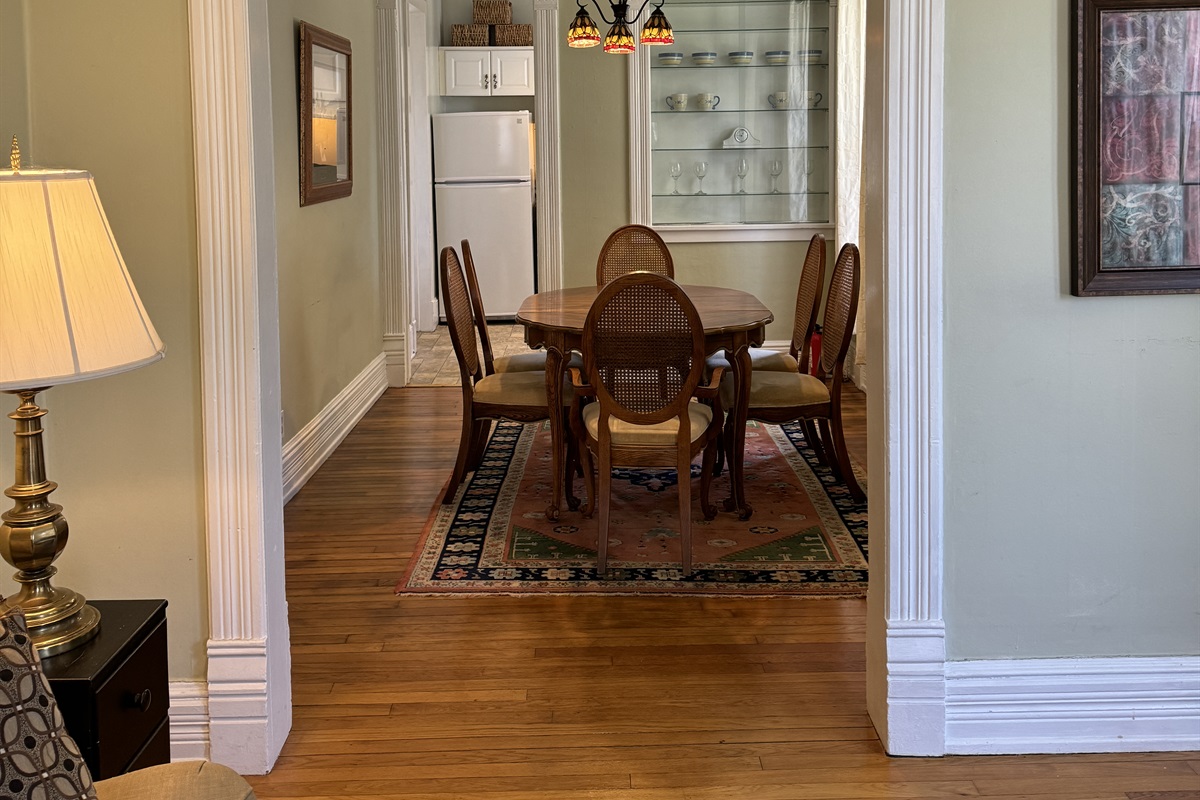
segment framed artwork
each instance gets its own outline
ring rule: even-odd
[[[300,205],[304,206],[351,195],[352,185],[351,45],[347,39],[302,21],[299,26],[300,50],[300,104],[299,111],[300,133]]]
[[[1077,296],[1200,293],[1200,2],[1175,0],[1075,0],[1075,75],[1077,95],[1073,110],[1075,138],[1074,165],[1072,293]]]

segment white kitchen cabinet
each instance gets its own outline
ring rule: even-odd
[[[442,49],[442,94],[448,96],[517,96],[534,94],[533,47],[448,47]]]

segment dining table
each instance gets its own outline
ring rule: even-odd
[[[737,289],[702,285],[681,285],[696,309],[704,329],[706,353],[724,352],[732,367],[734,387],[734,407],[726,411],[733,415],[733,441],[724,443],[732,493],[725,504],[726,511],[736,511],[741,519],[748,519],[754,511],[745,496],[743,474],[745,436],[751,369],[749,348],[763,344],[767,324],[774,320],[773,313],[754,295]],[[571,352],[581,352],[584,324],[588,311],[602,287],[591,285],[542,292],[528,296],[517,311],[516,320],[524,329],[526,345],[546,351],[546,389],[549,409],[560,408],[566,368]],[[552,520],[558,519],[564,484],[565,433],[562,415],[550,414],[553,460],[553,485],[547,515]]]

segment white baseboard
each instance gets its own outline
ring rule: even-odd
[[[404,387],[408,382],[407,365],[416,338],[411,332],[415,330],[415,326],[410,326],[410,331],[410,335],[400,334],[385,334],[383,338],[383,348],[385,359],[386,378],[389,387]]]
[[[1029,659],[950,662],[946,664],[946,753],[951,754],[994,754],[1167,751],[1200,749],[1200,657],[1160,657],[1146,658]]]
[[[210,738],[207,685],[204,681],[172,681],[169,685],[169,716],[171,759],[175,761],[205,759],[209,757]]]
[[[388,387],[387,360],[386,354],[381,353],[315,417],[285,444],[283,452],[283,487],[285,504],[296,494]]]

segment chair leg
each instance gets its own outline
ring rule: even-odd
[[[827,466],[829,462],[825,453],[822,441],[818,435],[816,422],[813,419],[807,418],[802,420],[802,426],[806,440],[809,445],[814,451],[819,463]]]
[[[580,466],[580,456],[577,438],[571,434],[569,425],[565,425],[567,454],[564,475],[564,480],[567,504],[569,509],[576,510],[580,508],[580,500],[574,493],[574,483],[575,475]]]
[[[701,474],[701,506],[705,520],[713,520],[717,513],[717,507],[711,503],[710,496],[711,486],[714,475],[713,462],[717,459],[720,446],[720,432],[718,431],[717,436],[704,447]]]
[[[459,447],[454,468],[442,499],[442,504],[448,504],[452,503],[459,487],[466,475],[474,436],[475,425],[470,404],[466,403],[464,407]]]
[[[473,471],[477,469],[482,461],[492,426],[492,419],[480,419],[475,422],[468,461],[468,471]]]
[[[685,451],[680,453],[677,467],[678,471],[677,484],[679,495],[679,507],[681,540],[682,570],[685,577],[690,576],[692,563],[691,515],[690,511],[691,495],[690,452]]]
[[[610,455],[606,453],[601,453],[599,458],[600,464],[599,486],[598,490],[599,510],[599,518],[597,540],[597,552],[598,556],[597,565],[598,577],[603,578],[606,573],[607,551],[608,547],[612,465]]]
[[[860,502],[866,499],[866,496],[856,479],[845,443],[841,418],[839,409],[835,407],[831,416],[828,427],[832,429],[832,445],[841,473],[841,479],[848,488],[852,496]]]
[[[718,432],[716,437],[715,448],[714,465],[711,471],[712,477],[719,477],[723,471],[725,459],[725,440],[724,425]]]
[[[843,480],[841,465],[836,456],[834,439],[829,420],[823,418],[817,422],[820,428],[822,445],[826,455],[825,464],[830,470],[836,479],[840,481]]]

